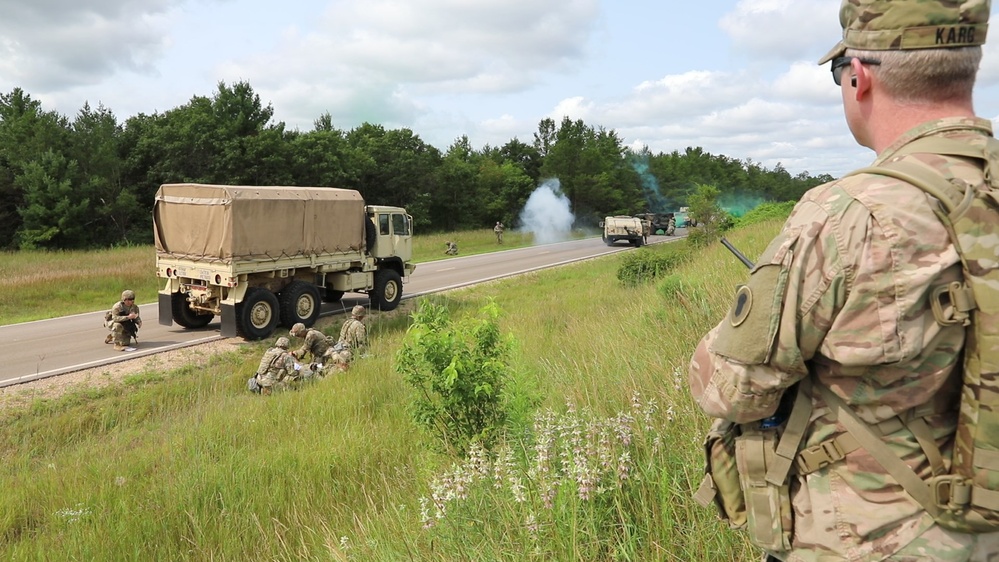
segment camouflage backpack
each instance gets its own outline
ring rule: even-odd
[[[965,326],[962,384],[953,455],[949,470],[923,417],[940,410],[938,403],[921,406],[894,420],[906,426],[920,444],[933,469],[933,476],[924,481],[882,441],[884,430],[866,425],[837,394],[807,378],[786,393],[790,408],[780,424],[734,424],[718,419],[705,439],[707,474],[693,497],[704,506],[715,503],[722,517],[734,528],[747,527],[752,541],[769,552],[788,550],[793,530],[787,478],[793,468],[803,475],[838,461],[862,446],[941,526],[964,534],[999,531],[999,141],[990,138],[984,149],[948,139],[924,138],[908,144],[899,154],[925,153],[951,155],[982,161],[985,181],[978,185],[954,185],[937,172],[906,160],[857,170],[848,175],[865,173],[889,176],[909,183],[938,199],[941,208],[934,210],[947,229],[961,260],[964,280],[936,288],[930,302],[939,324]],[[814,386],[848,432],[807,449],[800,449],[812,410],[811,394]],[[946,404],[947,412],[959,405]]]
[[[960,532],[989,532],[999,530],[999,140],[990,138],[984,149],[949,139],[929,137],[917,140],[904,147],[903,154],[922,153],[950,155],[982,161],[985,181],[978,185],[956,185],[939,174],[910,161],[893,162],[852,172],[886,175],[915,185],[937,199],[942,207],[934,210],[948,231],[961,260],[964,280],[939,288],[933,293],[931,304],[938,322],[947,325],[964,325],[966,335],[963,360],[963,379],[952,463],[949,471],[945,470],[931,435],[921,434],[919,423],[910,427],[936,471],[928,481],[923,481],[903,462],[833,393],[823,388],[823,395],[830,407],[839,410],[839,419],[849,432],[941,526]]]

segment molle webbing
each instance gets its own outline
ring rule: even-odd
[[[951,473],[932,477],[929,482],[920,482],[921,490],[905,472],[876,449],[888,449],[883,443],[867,443],[854,429],[849,430],[861,443],[906,489],[942,525],[961,532],[982,532],[999,530],[999,188],[999,141],[989,138],[984,147],[941,138],[916,139],[904,147],[898,154],[937,154],[977,160],[984,173],[984,181],[974,185],[960,179],[949,180],[938,171],[913,159],[858,170],[850,174],[868,173],[893,177],[914,185],[937,199],[943,208],[935,212],[947,229],[961,260],[964,278],[962,287],[949,289],[963,310],[966,338],[964,351],[963,382]],[[847,406],[841,420],[854,417]]]

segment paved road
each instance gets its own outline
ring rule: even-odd
[[[102,344],[108,331],[103,326],[103,311],[0,327],[0,387],[149,355],[221,338],[220,323],[217,319],[201,330],[187,330],[176,325],[164,327],[157,322],[158,305],[154,302],[140,306],[143,326],[140,332],[140,344],[135,352],[115,352],[111,346]],[[442,260],[420,264],[404,288],[404,299],[564,264],[629,249],[623,242],[608,248],[598,237]],[[366,295],[348,293],[341,302],[324,304],[323,316],[343,313],[356,304],[369,304]],[[680,237],[652,236],[649,243],[669,242]]]

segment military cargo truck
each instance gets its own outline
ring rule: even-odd
[[[638,247],[643,245],[651,224],[637,217],[620,215],[618,216],[608,216],[599,224],[603,229],[603,233],[602,238],[605,244],[612,245],[620,240],[626,240],[632,245]]]
[[[401,207],[367,205],[356,190],[314,187],[238,186],[194,184],[163,184],[156,193],[153,214],[157,274],[164,284],[158,295],[160,324],[197,328],[206,326],[215,316],[221,316],[223,337],[240,336],[250,340],[268,337],[280,325],[287,327],[299,322],[311,327],[319,317],[322,301],[338,302],[346,292],[367,293],[374,309],[394,310],[402,298],[403,284],[416,267],[412,262],[412,217]]]

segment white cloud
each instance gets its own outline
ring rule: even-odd
[[[31,90],[38,90],[44,93],[81,85],[96,84],[122,70],[137,72],[152,72],[154,62],[168,45],[168,38],[164,30],[175,7],[182,0],[111,0],[82,2],[70,0],[43,0],[27,2],[4,2],[0,25],[0,77],[6,82]]]
[[[795,60],[807,57],[809,53],[821,51],[815,61],[839,39],[838,10],[841,0],[740,0],[735,9],[721,19],[720,26],[731,38],[736,49],[760,56],[785,60]]]
[[[545,72],[561,72],[569,62],[580,59],[599,14],[598,0],[580,0],[556,5],[526,0],[492,0],[470,3],[451,0],[354,0],[332,3],[313,30],[303,35],[287,33],[275,52],[244,57],[219,71],[230,81],[241,77],[262,91],[274,94],[275,103],[292,109],[287,117],[293,122],[309,121],[318,107],[344,120],[358,122],[358,111],[364,111],[366,119],[411,123],[419,105],[409,98],[439,94],[488,94],[520,92],[536,83]],[[307,77],[312,86],[304,90],[284,85]],[[350,96],[326,95],[346,87],[357,93]],[[373,110],[384,106],[384,114]]]

